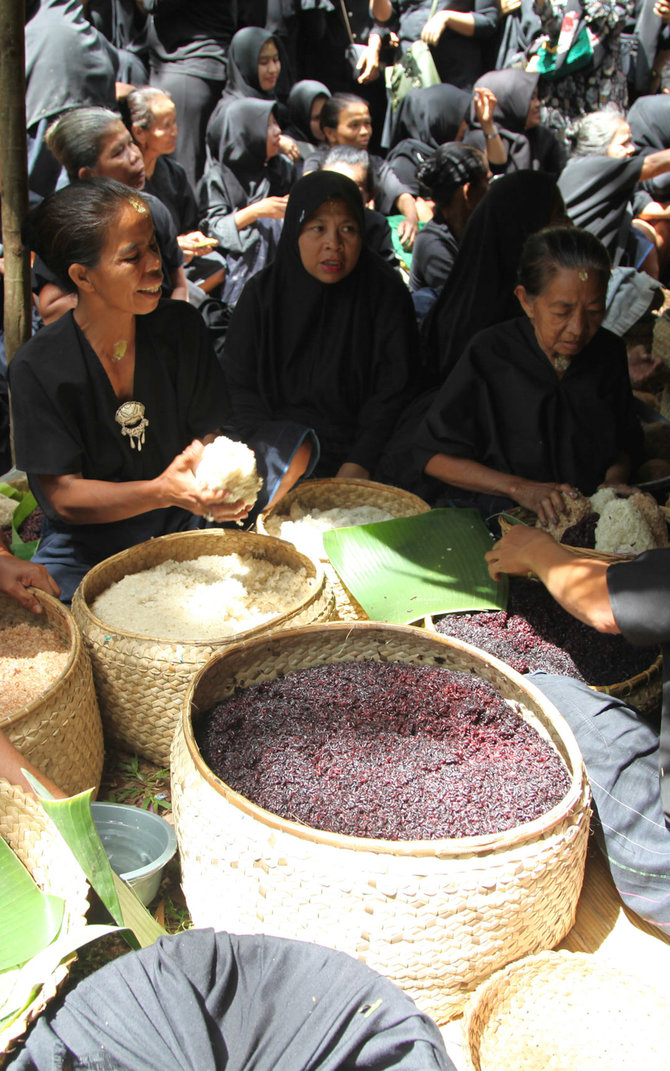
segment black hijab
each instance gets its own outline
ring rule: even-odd
[[[414,139],[433,149],[444,143],[454,140],[463,121],[466,117],[471,97],[469,93],[452,85],[446,83],[425,88],[410,90],[400,103],[392,146],[406,139]]]
[[[371,468],[396,418],[408,380],[410,355],[414,342],[414,318],[408,292],[394,270],[363,245],[355,268],[337,283],[322,283],[303,267],[298,241],[302,226],[326,200],[343,199],[364,234],[364,212],[359,189],[351,179],[336,172],[316,171],[300,179],[291,191],[276,257],[272,264],[248,282],[233,315],[226,342],[225,369],[235,407],[237,389],[248,376],[247,361],[254,361],[253,388],[265,413],[315,428],[322,446],[322,474],[333,475],[345,459]],[[361,415],[371,397],[374,403],[361,428]]]
[[[429,380],[441,383],[475,334],[486,327],[505,321],[521,313],[514,291],[520,252],[526,238],[548,224],[557,201],[557,181],[555,176],[543,172],[519,171],[496,180],[468,221],[451,275],[422,326]]]
[[[315,145],[310,125],[313,103],[319,96],[330,97],[331,93],[325,84],[314,80],[305,79],[295,83],[290,92],[287,103],[290,126],[287,129],[287,133],[298,141],[306,142]]]
[[[516,69],[507,69],[488,72],[480,77],[475,84],[475,89],[487,87],[495,94],[497,102],[494,113],[494,120],[507,151],[507,162],[503,169],[506,174],[525,169],[544,170],[559,174],[564,161],[562,152],[555,136],[541,124],[526,130],[526,125],[531,99],[539,80],[539,74]],[[477,120],[473,102],[471,106],[470,121],[471,133],[465,136],[464,141],[485,151],[486,143]]]
[[[643,155],[670,148],[670,95],[659,92],[659,94],[639,97],[629,109],[627,117],[631,130],[632,137],[636,147]],[[644,183],[644,188],[656,200],[664,202],[670,200],[670,174],[663,174]]]
[[[270,183],[280,161],[274,156],[266,164],[267,148],[267,130],[270,116],[275,113],[276,104],[272,101],[249,98],[232,101],[224,116],[221,138],[218,155],[222,165],[231,171],[250,199],[256,199],[257,186]],[[269,189],[260,196],[269,196]]]

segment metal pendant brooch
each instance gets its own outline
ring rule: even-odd
[[[115,421],[121,426],[122,436],[130,437],[130,447],[140,452],[145,442],[145,430],[150,422],[144,417],[145,405],[136,401],[128,401],[119,406],[115,414]]]

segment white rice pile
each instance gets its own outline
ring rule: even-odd
[[[326,557],[323,542],[323,533],[333,529],[367,524],[394,519],[392,514],[377,507],[366,506],[339,507],[322,510],[316,508],[309,511],[296,502],[292,505],[287,519],[276,516],[267,519],[266,528],[269,534],[294,544],[298,550],[313,559],[320,560]]]
[[[248,509],[253,506],[263,482],[257,472],[255,455],[246,445],[223,436],[219,436],[204,447],[201,460],[195,472],[195,482],[201,490],[227,491],[227,500],[231,502],[241,501]]]
[[[639,492],[627,497],[618,497],[613,488],[602,488],[593,495],[590,500],[593,508],[599,515],[595,533],[595,550],[611,553],[640,553],[646,550],[668,545],[668,530],[660,510],[651,496]]]
[[[0,494],[0,528],[7,528],[11,527],[12,519],[14,513],[19,504],[18,500],[10,498],[4,494]]]
[[[104,622],[110,626],[144,635],[183,642],[196,642],[223,638],[259,625],[271,618],[292,608],[305,594],[308,581],[305,570],[275,565],[263,559],[230,554],[226,555],[206,555],[183,562],[167,561],[147,570],[121,578],[95,600],[91,609]]]

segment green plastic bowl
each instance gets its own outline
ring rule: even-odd
[[[131,886],[144,905],[149,904],[158,891],[164,867],[175,854],[177,845],[175,831],[165,819],[150,811],[127,805],[104,803],[92,803],[93,820],[111,865],[117,874]]]

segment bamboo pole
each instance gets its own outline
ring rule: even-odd
[[[2,194],[2,228],[4,249],[4,322],[6,355],[8,365],[19,346],[30,337],[31,323],[31,297],[29,255],[21,240],[21,226],[28,207],[27,148],[25,109],[25,39],[24,28],[25,0],[0,0],[0,147],[0,179]]]

